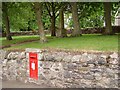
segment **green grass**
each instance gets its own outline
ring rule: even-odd
[[[48,42],[43,44],[39,43],[39,41],[30,42],[28,43],[23,43],[22,45],[18,45],[13,47],[7,48],[7,50],[19,49],[32,48],[38,48],[42,49],[47,48],[68,49],[83,50],[90,50],[105,51],[118,51],[118,35],[113,35],[109,36],[101,35],[93,34],[95,35],[84,35],[81,37],[75,37],[59,38],[47,36],[48,40]],[[35,36],[33,36],[29,37],[31,36],[26,37],[26,36],[19,37],[17,36],[16,38],[15,36],[13,41],[9,41],[9,42],[3,39],[2,38],[3,44],[3,45],[8,43],[8,44],[12,43],[16,43],[22,41],[22,40],[35,39],[39,39],[39,37]]]
[[[11,37],[14,39],[9,41],[10,40],[6,40],[6,38],[0,38],[0,41],[2,41],[2,45],[4,46],[13,44],[17,44],[17,43],[26,41],[31,40],[35,40],[39,39],[39,37],[35,35],[33,36],[15,36]]]

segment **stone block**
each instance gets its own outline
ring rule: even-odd
[[[68,55],[62,59],[64,60],[62,61],[67,62],[71,62],[71,60],[73,56],[72,55]]]
[[[112,58],[117,59],[118,57],[118,53],[115,52],[109,56]]]
[[[79,62],[81,58],[81,55],[74,55],[71,60],[73,62]]]

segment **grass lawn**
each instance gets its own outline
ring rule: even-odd
[[[35,35],[33,36],[15,36],[11,37],[14,39],[9,41],[7,40],[5,39],[7,38],[0,38],[0,41],[2,41],[2,45],[4,46],[13,44],[17,44],[17,43],[31,40],[35,40],[39,39],[39,37]]]
[[[43,48],[41,49],[47,48],[68,49],[83,50],[90,50],[105,51],[118,51],[118,35],[113,35],[109,36],[94,34],[93,35],[89,34],[90,35],[84,35],[81,37],[75,37],[59,38],[47,36],[48,40],[48,42],[43,44],[41,44],[40,45],[39,40],[37,41],[25,43],[18,45],[8,48],[5,49],[9,50],[18,49],[33,48],[41,48],[39,49]],[[37,36],[15,36],[14,38],[13,36],[13,41],[8,41],[3,38],[2,40],[2,44],[4,45],[17,43],[25,40],[29,40],[33,39],[36,40],[34,39],[39,39],[39,37]]]

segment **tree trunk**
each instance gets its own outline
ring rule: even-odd
[[[6,39],[8,40],[12,40],[12,37],[10,33],[10,27],[9,20],[7,7],[5,3],[3,3],[2,7],[3,5],[3,14],[5,22],[6,32]]]
[[[72,33],[72,36],[80,36],[82,33],[80,29],[79,21],[78,16],[77,3],[75,2],[71,2],[72,10],[72,14],[74,26],[74,29]]]
[[[55,21],[55,14],[53,14],[53,16],[51,18],[51,36],[56,36],[56,32]]]
[[[28,24],[27,30],[30,31],[31,30],[30,25],[30,21],[29,19]]]
[[[42,20],[42,4],[41,3],[35,2],[34,5],[36,15],[38,27],[39,28],[40,42],[43,43],[47,41],[47,39],[46,39],[43,25]]]
[[[111,19],[111,3],[109,2],[104,2],[104,11],[105,25],[105,30],[104,34],[110,34],[108,35],[113,34],[112,30]]]
[[[65,29],[64,28],[64,12],[62,7],[60,10],[59,16],[60,28],[60,37],[67,37],[67,33]]]
[[[54,2],[51,2],[52,6],[51,5],[52,10],[51,21],[52,25],[51,23],[51,36],[56,36],[56,29],[55,24],[56,20],[55,15],[55,11]]]

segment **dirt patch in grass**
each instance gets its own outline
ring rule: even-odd
[[[36,39],[38,40],[28,40],[16,43],[16,44],[7,45],[3,46],[0,46],[0,49],[8,48],[14,46],[20,45],[26,43],[37,41],[40,39]]]

